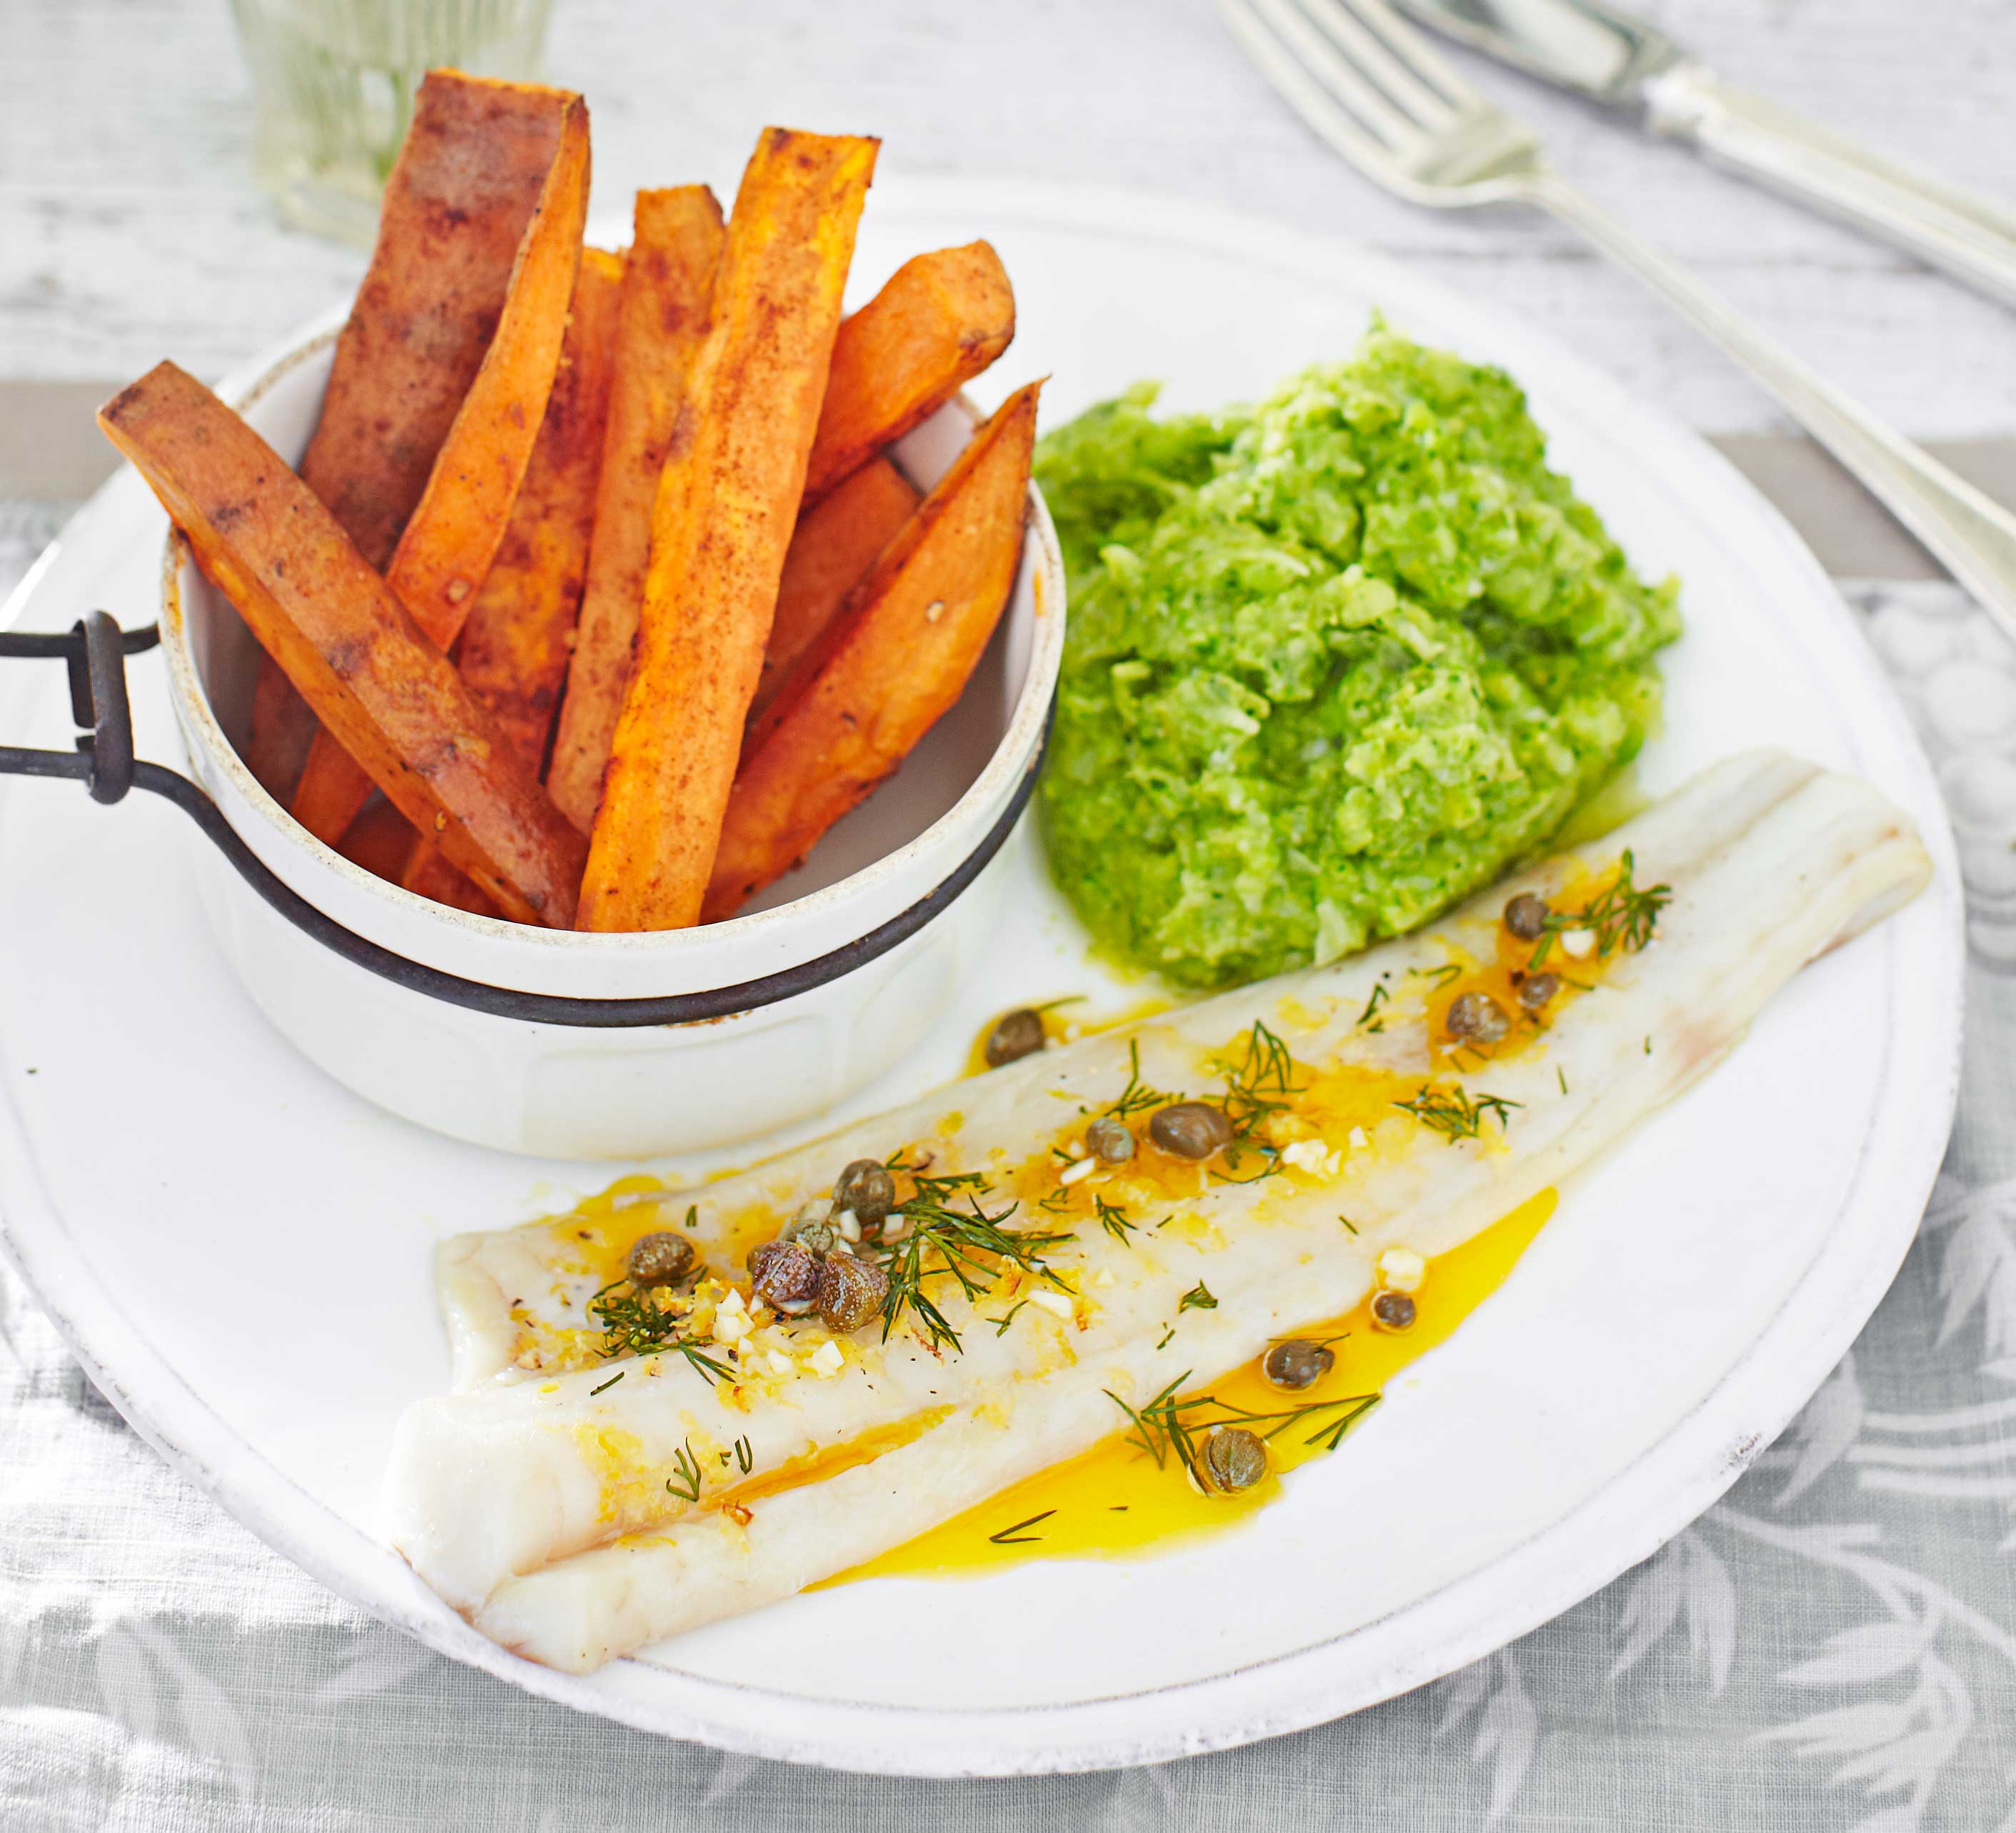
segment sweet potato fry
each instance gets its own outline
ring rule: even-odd
[[[635,657],[593,829],[578,922],[586,929],[680,928],[697,920],[772,618],[784,558],[797,515],[838,320],[841,295],[878,144],[871,139],[819,136],[765,128],[738,191],[722,257],[707,335],[678,426],[654,513],[652,552]]]
[[[1008,279],[992,247],[984,241],[916,256],[898,269],[869,303],[844,322],[835,342],[829,381],[808,467],[805,496],[808,506],[816,502],[884,447],[914,427],[995,360],[1012,341],[1015,327],[1014,300]]]
[[[475,376],[438,450],[419,500],[402,531],[387,572],[387,582],[427,636],[445,651],[452,644],[502,538],[540,427],[559,361],[578,271],[588,192],[589,152],[587,110],[579,97],[538,91],[560,106],[558,142],[517,248],[499,316]],[[369,779],[324,733],[314,742],[293,807],[297,819],[325,841],[340,836],[369,795]]]
[[[509,527],[462,630],[457,660],[464,679],[529,765],[542,765],[569,662],[570,641],[583,592],[603,452],[617,312],[624,272],[622,257],[590,248],[584,251],[562,361]]]
[[[495,916],[501,914],[498,906],[470,878],[451,865],[436,844],[409,830],[406,838],[410,844],[403,871],[397,876],[403,888],[434,902],[476,914]]]
[[[337,849],[346,859],[380,877],[394,884],[400,883],[416,837],[412,826],[395,806],[381,797],[374,797],[347,829]]]
[[[816,641],[887,542],[906,524],[920,502],[917,492],[886,459],[873,459],[800,519],[785,559],[773,622],[749,718],[759,718],[808,649]]]
[[[436,70],[423,79],[405,141],[386,185],[375,254],[338,343],[321,416],[300,472],[375,569],[386,569],[498,329],[519,250],[560,152],[570,106],[579,100],[569,92]],[[277,664],[262,655],[249,762],[269,788],[284,780],[290,801],[301,772],[301,728],[312,721]]]
[[[632,243],[625,275],[588,572],[547,783],[554,801],[585,834],[592,826],[632,661],[650,553],[653,512],[673,425],[705,331],[724,230],[719,205],[707,186],[696,185],[637,193]]]
[[[722,919],[804,858],[820,837],[893,771],[962,692],[1007,603],[1019,563],[1039,384],[1014,394],[979,432],[851,597],[848,605],[750,734],[753,746],[733,787],[703,910],[703,921]]]
[[[315,736],[320,728],[313,714],[272,657],[260,650],[243,760],[261,784],[283,808],[291,805]]]
[[[366,761],[372,778],[412,823],[437,834],[445,855],[516,920],[563,927],[573,918],[583,846],[442,656],[312,492],[250,427],[185,372],[164,362],[115,398],[99,414],[101,427],[141,473],[189,541],[198,561],[347,751]]]
[[[583,588],[601,462],[611,365],[624,267],[622,257],[592,248],[584,251],[560,364],[538,439],[503,541],[462,631],[455,658],[463,681],[524,761],[536,772],[542,764],[569,659],[569,646]],[[409,833],[413,858],[394,873],[409,890],[492,914],[488,900],[439,859],[431,839]]]

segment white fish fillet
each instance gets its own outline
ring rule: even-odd
[[[569,1368],[553,1327],[578,1316],[594,1275],[568,1261],[564,1231],[543,1226],[464,1237],[444,1251],[442,1274],[461,1391],[409,1406],[397,1431],[385,1496],[389,1536],[427,1583],[493,1640],[554,1667],[582,1672],[660,1638],[777,1599],[886,1550],[1097,1441],[1120,1423],[1106,1390],[1139,1400],[1190,1369],[1205,1377],[1255,1357],[1285,1330],[1347,1312],[1370,1287],[1374,1260],[1390,1244],[1442,1254],[1571,1172],[1715,1063],[1799,967],[1909,901],[1930,873],[1910,823],[1865,784],[1765,752],[1715,768],[1603,841],[1503,884],[1423,935],[1028,1059],[677,1198],[695,1205],[699,1238],[754,1210],[784,1218],[852,1158],[929,1149],[941,1169],[986,1171],[1001,1191],[1121,1094],[1136,1046],[1143,1080],[1198,1097],[1222,1086],[1211,1067],[1258,1019],[1280,1035],[1319,1092],[1370,1069],[1501,1097],[1517,1110],[1477,1140],[1449,1140],[1381,1100],[1360,1129],[1325,1129],[1323,1158],[1249,1184],[1210,1182],[1150,1213],[1136,1197],[1125,1241],[1085,1222],[1049,1259],[1077,1289],[1074,1299],[1027,1303],[998,1331],[1010,1299],[940,1298],[964,1346],[941,1356],[903,1328],[884,1345],[873,1327],[844,1339],[845,1367],[831,1378],[761,1370],[715,1386],[675,1355]],[[1521,888],[1551,895],[1611,866],[1629,847],[1638,885],[1668,881],[1673,894],[1650,947],[1602,962],[1602,989],[1568,999],[1540,1039],[1465,1070],[1431,1057],[1426,1003],[1435,968],[1494,957],[1504,900]],[[697,1504],[666,1493],[682,1450],[704,1468]],[[1182,1294],[1207,1279],[1217,1309],[1179,1311]],[[730,1512],[721,1502],[767,1476],[780,1485]],[[1373,988],[1384,985],[1380,1031],[1360,1022]],[[1010,1227],[1047,1223],[1026,1203]]]

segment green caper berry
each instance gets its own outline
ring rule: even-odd
[[[835,1208],[851,1210],[861,1224],[869,1228],[880,1225],[895,1204],[896,1194],[894,1178],[887,1167],[874,1160],[865,1158],[855,1160],[845,1166],[833,1187],[833,1198]]]
[[[1262,1374],[1274,1385],[1294,1390],[1307,1388],[1330,1372],[1335,1363],[1334,1353],[1327,1347],[1304,1340],[1287,1340],[1273,1345],[1262,1361]]]
[[[782,1316],[797,1316],[812,1309],[819,1300],[821,1262],[800,1242],[778,1241],[761,1244],[752,1252],[749,1262],[755,1295]]]
[[[1199,1472],[1211,1489],[1229,1493],[1251,1488],[1264,1478],[1269,1465],[1265,1445],[1256,1434],[1240,1427],[1222,1427],[1212,1430],[1204,1441]]]
[[[1171,1104],[1157,1111],[1150,1119],[1149,1133],[1154,1143],[1167,1152],[1193,1161],[1205,1159],[1230,1143],[1234,1134],[1232,1123],[1222,1109],[1208,1103],[1191,1101]]]
[[[1021,1007],[1003,1015],[989,1032],[984,1046],[984,1057],[990,1067],[1000,1067],[1043,1050],[1047,1038],[1040,1014],[1031,1009]]]
[[[1448,1036],[1463,1041],[1485,1044],[1496,1043],[1506,1035],[1510,1025],[1507,1014],[1494,999],[1473,990],[1459,996],[1451,1004],[1444,1019]]]
[[[650,1287],[675,1284],[686,1277],[693,1269],[698,1257],[692,1241],[672,1231],[655,1231],[640,1237],[630,1248],[625,1263],[626,1275],[635,1286]]]
[[[1085,1129],[1085,1143],[1096,1157],[1106,1164],[1117,1164],[1127,1161],[1133,1157],[1137,1145],[1132,1129],[1117,1118],[1108,1116],[1093,1120]]]
[[[1528,941],[1537,940],[1544,932],[1551,910],[1545,901],[1533,893],[1524,892],[1514,896],[1504,907],[1503,916],[1506,927],[1515,938]]]
[[[1374,1327],[1389,1332],[1402,1332],[1412,1327],[1416,1320],[1417,1308],[1414,1299],[1405,1293],[1383,1290],[1373,1298],[1370,1309]]]
[[[880,1266],[844,1252],[826,1255],[820,1267],[818,1307],[822,1320],[835,1334],[846,1334],[862,1327],[881,1313],[888,1289],[887,1277]]]

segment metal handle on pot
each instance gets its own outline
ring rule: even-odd
[[[63,634],[0,632],[0,657],[62,659],[67,664],[74,719],[85,731],[70,752],[0,746],[0,773],[85,781],[95,801],[115,804],[135,787],[164,797],[189,816],[263,900],[297,927],[347,960],[409,990],[493,1016],[578,1028],[617,1028],[681,1024],[722,1018],[788,999],[826,983],[888,953],[957,898],[1006,842],[1032,793],[1049,737],[1049,725],[1006,808],[970,855],[931,891],[866,935],[803,964],[736,985],[688,993],[631,999],[597,999],[531,993],[469,980],[409,960],[344,927],[301,897],[257,857],[201,787],[165,765],[136,759],[124,660],[160,643],[158,625],[124,632],[110,614],[93,610]]]

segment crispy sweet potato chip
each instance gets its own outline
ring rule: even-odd
[[[620,256],[591,248],[584,251],[561,362],[508,531],[462,631],[455,658],[463,681],[521,758],[536,771],[542,765],[569,660],[570,644],[583,589],[601,463],[623,265]],[[438,858],[430,839],[409,834],[415,857],[397,875],[408,888],[466,908],[488,911],[488,902]]]
[[[851,597],[849,603],[750,734],[751,747],[733,789],[704,908],[703,921],[723,919],[805,857],[820,837],[886,778],[961,693],[1009,600],[1019,564],[1039,384],[1018,390],[982,428]]]
[[[739,189],[719,268],[707,335],[679,421],[655,510],[651,558],[635,659],[613,746],[581,898],[580,927],[599,930],[680,928],[697,920],[773,614],[785,554],[798,510],[838,320],[841,297],[877,146],[873,139],[819,135],[766,128]]]
[[[585,834],[592,826],[630,668],[650,560],[653,509],[675,420],[705,332],[724,231],[719,205],[707,186],[695,185],[637,193],[633,236],[625,275],[587,578],[548,778],[549,794]]]
[[[445,651],[452,643],[503,537],[544,414],[560,356],[578,269],[588,191],[589,153],[587,108],[578,95],[519,85],[484,85],[502,93],[454,150],[470,159],[493,151],[491,142],[518,127],[523,106],[558,117],[558,137],[516,247],[499,312],[475,374],[435,456],[421,495],[401,535],[387,572],[387,581],[427,636]],[[296,818],[320,838],[333,841],[346,829],[369,794],[369,780],[326,733],[313,745],[293,804]],[[393,222],[387,204],[379,245],[389,267],[415,252],[398,248],[398,232],[416,225]],[[498,193],[499,214],[515,214],[517,192]],[[435,72],[423,85],[471,81]],[[379,264],[376,259],[358,305],[370,297]]]
[[[198,561],[347,750],[365,760],[373,779],[412,824],[436,834],[445,855],[516,920],[563,927],[573,918],[582,844],[442,656],[313,493],[250,427],[185,371],[164,362],[115,398],[100,413],[100,426],[140,471],[190,542]]]
[[[918,493],[886,459],[874,459],[859,470],[801,518],[786,556],[772,625],[749,717],[759,718],[807,650],[819,638],[887,542],[906,524],[920,502]]]
[[[1015,329],[1014,300],[1006,275],[992,247],[984,241],[916,256],[898,269],[869,303],[844,322],[835,342],[827,390],[808,469],[805,502],[813,505],[884,447],[923,421],[1007,348]]]

